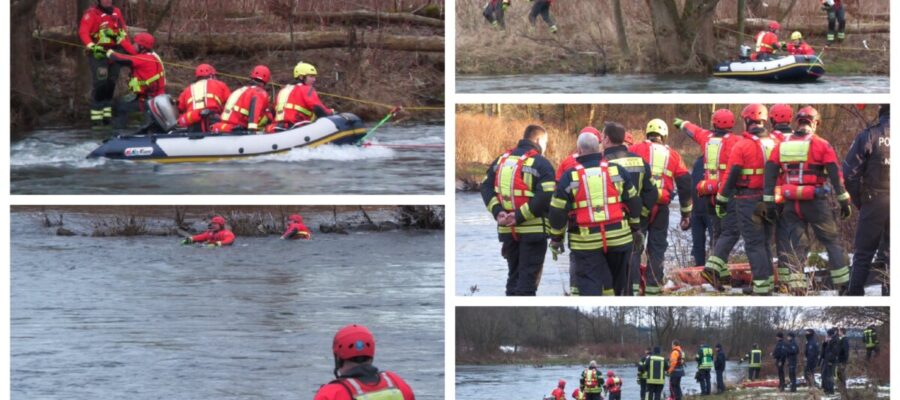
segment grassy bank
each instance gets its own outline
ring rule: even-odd
[[[734,389],[730,388],[724,393],[705,396],[695,395],[689,395],[683,396],[687,399],[726,400],[740,400],[773,399],[803,400],[814,399],[820,399],[824,397],[824,392],[818,389],[810,389],[803,387],[793,393],[786,391],[781,393],[775,389],[771,388]],[[848,389],[851,399],[874,399],[883,398],[888,397],[889,391],[877,391],[873,389],[858,388]]]

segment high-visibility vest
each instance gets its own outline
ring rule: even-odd
[[[651,142],[649,150],[649,155],[651,174],[651,182],[657,187],[659,194],[657,204],[668,204],[671,196],[665,188],[665,178],[673,179],[673,173],[669,168],[669,162],[671,157],[671,153],[669,147],[665,145]]]
[[[705,161],[704,166],[706,173],[706,180],[720,180],[720,172],[725,170],[727,167],[726,160],[722,160],[722,152],[724,147],[725,141],[729,138],[730,134],[726,134],[720,137],[716,136],[709,137],[704,150]]]
[[[761,367],[762,351],[758,349],[753,349],[755,350],[751,350],[750,355],[749,366],[752,368],[756,368]]]
[[[288,84],[279,93],[276,99],[275,110],[276,114],[275,119],[276,122],[284,121],[285,113],[286,110],[294,110],[308,117],[310,121],[315,120],[315,114],[311,111],[297,104],[289,102],[289,98],[293,91],[299,85]]]
[[[245,91],[249,89],[248,85],[240,88],[233,92],[226,102],[221,119],[223,121],[228,121],[230,118],[232,112],[238,112],[246,116],[250,115],[248,110],[238,106],[237,103],[240,99]]]
[[[585,168],[580,164],[575,167],[579,178],[579,186],[576,194],[574,207],[577,224],[582,227],[595,227],[606,224],[620,222],[623,218],[623,208],[620,198],[620,194],[615,182],[623,182],[622,177],[618,175],[618,168],[610,169],[607,161],[601,161],[598,167]]]
[[[506,211],[515,211],[530,200],[534,195],[532,188],[532,183],[533,175],[525,172],[524,168],[533,166],[534,156],[539,153],[533,149],[519,156],[512,154],[512,149],[501,156],[497,163],[495,174],[494,189],[497,199],[502,208]]]
[[[151,84],[161,79],[165,76],[165,72],[163,64],[161,58],[154,52],[148,53],[153,56],[157,60],[159,64],[159,72],[150,77],[145,80],[142,80],[136,77],[132,77],[129,81],[128,85],[133,93],[140,93],[147,87]]]
[[[384,383],[384,387],[377,389],[364,388],[356,378],[343,378],[338,381],[350,391],[354,400],[403,400],[404,398],[402,393],[393,383],[386,373],[381,373],[381,378]]]
[[[665,359],[661,356],[657,355],[653,355],[650,357],[649,368],[647,374],[647,384],[663,385],[665,382]]]
[[[209,79],[203,79],[191,84],[190,88],[191,96],[188,101],[192,106],[192,110],[202,110],[207,108],[207,99],[211,99],[220,105],[224,102],[214,93],[209,93],[208,88]]]
[[[786,141],[781,143],[779,149],[779,154],[780,162],[784,171],[786,183],[796,185],[820,185],[824,183],[824,165],[818,165],[810,164],[810,150],[813,134],[807,134],[802,137],[792,136],[792,140]]]
[[[867,349],[876,347],[877,343],[876,334],[874,330],[866,328],[863,332],[863,341]]]
[[[764,175],[764,166],[776,144],[774,140],[771,137],[761,138],[752,134],[751,138],[760,148],[763,159],[762,162],[763,167],[759,168],[743,168],[741,171],[741,180],[747,180],[752,176],[757,175],[761,176]]]
[[[585,390],[583,390],[587,393],[601,393],[601,388],[598,379],[598,374],[597,370],[588,368],[583,372]]]
[[[707,347],[701,347],[701,357],[699,367],[699,369],[710,369],[714,366],[713,356],[713,352],[711,348]]]

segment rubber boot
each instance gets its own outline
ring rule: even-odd
[[[103,129],[104,125],[103,110],[101,109],[91,109],[90,112],[91,127],[95,130]]]
[[[550,30],[550,33],[555,34],[558,32],[558,27],[556,25],[552,25],[549,30]]]

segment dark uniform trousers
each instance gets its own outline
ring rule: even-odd
[[[108,120],[112,117],[111,110],[116,85],[120,72],[121,67],[116,63],[111,63],[107,58],[99,59],[95,58],[92,54],[88,54],[89,66],[92,78],[91,105],[91,109],[104,112],[103,118]]]
[[[602,249],[590,250],[572,250],[571,259],[574,265],[574,283],[582,296],[589,296],[612,295],[620,290],[630,288],[627,271],[629,259],[632,253],[632,244],[620,245],[622,246],[608,246],[606,253]]]
[[[771,245],[774,235],[774,225],[767,222],[760,214],[762,202],[761,194],[759,197],[745,195],[740,188],[732,202],[736,202],[735,206],[740,233],[744,240],[744,245],[751,268],[754,294],[766,294],[771,292],[771,287],[773,269]]]
[[[858,226],[854,242],[854,251],[848,295],[860,296],[864,294],[864,288],[870,273],[873,259],[879,251],[882,243],[889,243],[890,217],[889,193],[878,193],[863,202],[859,211]],[[889,246],[883,246],[883,255],[878,256],[886,259],[879,261],[889,265]],[[878,280],[883,280],[887,276],[883,276]]]
[[[846,285],[849,280],[849,272],[846,254],[840,243],[839,232],[835,217],[825,198],[818,198],[813,200],[803,201],[786,201],[781,219],[784,231],[777,236],[782,242],[781,247],[787,254],[779,255],[780,259],[786,259],[790,263],[797,261],[805,261],[805,256],[808,251],[808,247],[802,244],[801,236],[806,230],[807,226],[811,227],[814,235],[818,242],[826,249],[832,281],[835,286]],[[874,248],[877,249],[877,241]]]
[[[523,234],[518,241],[508,238],[503,238],[502,255],[507,260],[508,272],[506,291],[506,296],[535,296],[539,283],[548,246],[548,239],[541,235],[535,235],[531,237]]]
[[[656,205],[657,211],[653,221],[642,221],[641,228],[647,239],[646,251],[648,254],[648,267],[646,271],[646,283],[647,287],[655,286],[660,287],[665,284],[663,266],[664,268],[665,252],[668,245],[667,240],[670,210],[668,205],[660,205]],[[632,265],[640,267],[640,262],[641,254],[633,253]]]

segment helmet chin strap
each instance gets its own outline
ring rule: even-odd
[[[333,375],[334,373],[335,378],[340,378],[339,370],[342,368],[343,364],[343,360],[340,360],[335,354],[334,358],[335,366],[333,370]]]

